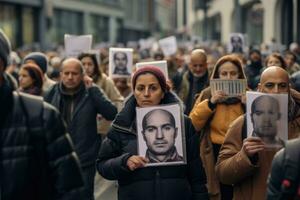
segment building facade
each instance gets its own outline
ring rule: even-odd
[[[270,43],[272,40],[282,44],[287,45],[294,41],[300,42],[300,27],[299,23],[300,15],[300,0],[221,0],[201,0],[203,2],[207,2],[207,15],[202,8],[194,9],[199,0],[191,0],[188,2],[189,10],[194,10],[194,12],[190,12],[188,16],[188,25],[192,30],[192,34],[197,35],[204,35],[205,31],[207,31],[207,39],[218,40],[224,43],[228,42],[230,33],[235,32],[240,32],[246,34],[249,44]],[[207,24],[203,23],[206,18]]]

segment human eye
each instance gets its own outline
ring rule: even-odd
[[[265,86],[267,88],[273,88],[274,86],[274,84],[272,83],[266,83]]]
[[[151,91],[155,91],[158,90],[158,86],[154,85],[151,85],[150,88]]]
[[[146,130],[147,132],[152,133],[156,131],[156,128],[154,126],[150,126],[146,128]]]
[[[169,131],[172,130],[173,127],[170,125],[164,125],[163,128],[165,131]]]
[[[139,85],[136,87],[137,91],[142,92],[144,90],[144,86]]]
[[[279,86],[281,88],[286,88],[287,87],[287,83],[280,83]]]
[[[259,116],[263,114],[261,111],[255,111],[255,115]]]
[[[230,76],[236,76],[238,73],[239,72],[233,71],[229,73],[232,75]]]

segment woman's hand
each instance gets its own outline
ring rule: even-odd
[[[220,91],[216,91],[214,95],[211,97],[210,101],[212,104],[216,104],[216,103],[224,101],[227,97],[227,95],[224,91],[218,90]]]
[[[129,159],[127,161],[127,167],[132,171],[136,170],[136,169],[144,167],[149,161],[147,158],[140,156],[132,155],[134,156],[129,157]]]

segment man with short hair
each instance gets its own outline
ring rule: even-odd
[[[183,101],[185,105],[185,114],[189,114],[191,110],[192,109],[196,99],[196,94],[200,93],[203,89],[207,87],[209,83],[209,76],[207,66],[207,56],[204,50],[200,49],[196,49],[192,51],[189,66],[188,64],[188,69],[187,71],[183,71],[183,73],[179,72],[177,72],[173,79],[174,90]]]
[[[176,149],[175,142],[176,138],[178,134],[178,129],[176,125],[174,116],[166,110],[162,109],[154,109],[145,115],[142,121],[142,125],[143,131],[142,129],[143,138],[148,148],[145,157],[148,158],[150,163],[169,162],[182,161],[183,157],[179,155]]]
[[[83,80],[84,72],[82,64],[78,59],[70,58],[65,60],[62,64],[61,77],[61,81],[54,86],[45,96],[45,100],[55,106],[61,113],[67,124],[68,130],[74,142],[75,149],[79,156],[79,158],[82,164],[83,172],[87,194],[86,195],[86,199],[94,199],[93,194],[95,170],[95,162],[99,146],[100,145],[98,140],[97,131],[96,118],[97,114],[101,114],[106,120],[113,120],[117,112],[116,108],[107,98],[99,88],[93,85],[90,87],[86,87]]]
[[[124,52],[115,52],[113,56],[114,66],[114,70],[113,74],[120,75],[130,75],[130,74],[127,69],[127,65],[128,61],[127,54]]]
[[[41,99],[33,96],[14,92],[4,72],[9,63],[10,43],[5,34],[0,29],[0,129],[0,200],[15,200],[19,199],[30,200],[42,200],[65,199],[80,200],[85,198],[80,194],[83,181],[78,158],[73,149],[72,141],[66,130],[60,115],[56,109]]]
[[[279,138],[277,136],[277,121],[281,118],[280,107],[278,100],[271,96],[265,95],[263,95],[258,97],[252,102],[251,107],[251,121],[253,125],[253,131],[252,136],[255,137],[259,137],[266,143],[264,144],[277,145],[283,146],[283,141]]]
[[[267,178],[270,170],[272,160],[274,155],[278,149],[266,150],[266,144],[258,137],[247,137],[247,132],[245,116],[241,116],[233,122],[226,134],[225,140],[221,148],[216,166],[216,172],[221,182],[225,184],[232,184],[234,188],[234,200],[257,200],[266,199]],[[282,93],[289,94],[288,111],[288,138],[290,139],[298,137],[300,129],[299,123],[300,117],[300,111],[297,100],[300,96],[300,94],[294,90],[290,89],[289,84],[289,77],[286,71],[279,67],[269,67],[263,71],[258,87],[258,91],[264,93],[270,93],[277,94]]]

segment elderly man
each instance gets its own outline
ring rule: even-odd
[[[83,67],[80,61],[74,58],[69,58],[62,63],[61,82],[56,84],[45,96],[45,100],[53,105],[61,112],[63,117],[67,124],[68,130],[74,142],[75,149],[79,156],[79,158],[82,164],[86,187],[87,192],[86,199],[94,199],[93,194],[95,170],[95,162],[99,146],[99,142],[97,140],[97,133],[96,118],[97,114],[101,114],[106,120],[113,120],[117,112],[116,108],[107,98],[98,87],[94,86],[87,88],[83,82],[84,72]]]
[[[0,144],[0,199],[5,200],[25,199],[24,200],[76,199],[80,200],[85,198],[80,195],[80,188],[83,186],[83,182],[78,158],[73,148],[72,142],[69,135],[66,131],[64,124],[59,113],[50,105],[37,98],[30,95],[21,94],[17,92],[13,92],[13,88],[4,72],[9,63],[10,43],[4,33],[0,29],[0,131],[1,135]]]
[[[174,77],[172,81],[173,81],[175,91],[184,103],[186,107],[185,110],[185,114],[189,114],[195,102],[195,95],[199,93],[205,88],[208,86],[209,82],[209,78],[207,66],[207,56],[204,50],[200,49],[196,49],[192,51],[189,65],[188,66],[188,71],[184,71],[184,73],[178,72]]]
[[[232,184],[234,187],[234,200],[261,200],[266,199],[267,177],[270,170],[272,160],[274,155],[278,149],[267,150],[264,142],[259,137],[252,137],[246,138],[246,123],[245,116],[241,116],[232,123],[228,131],[223,145],[220,151],[216,167],[216,171],[220,181],[226,184]],[[288,135],[289,139],[298,137],[300,129],[300,124],[299,126],[300,116],[299,107],[295,100],[300,98],[300,94],[289,88],[289,77],[286,71],[279,67],[270,67],[265,69],[261,76],[260,82],[258,86],[258,91],[265,93],[289,93]]]
[[[176,125],[174,116],[169,112],[165,110],[161,109],[156,109],[147,113],[144,117],[142,121],[142,134],[148,148],[145,157],[149,159],[150,163],[168,162],[183,161],[183,157],[179,155],[176,149],[175,142],[176,138],[178,134],[178,129]]]

